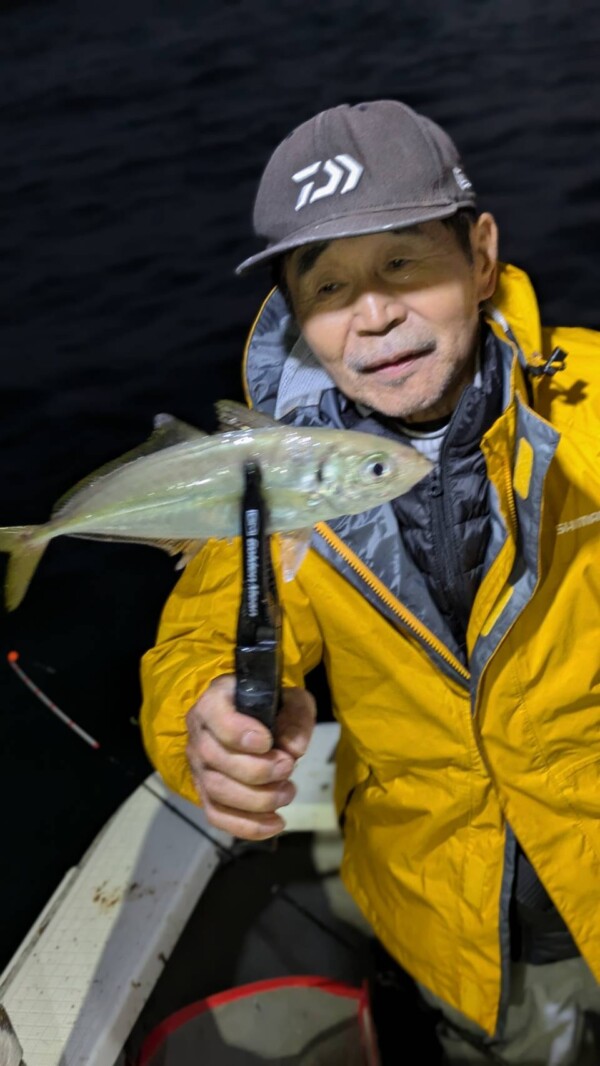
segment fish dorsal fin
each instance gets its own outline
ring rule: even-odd
[[[64,514],[68,509],[70,503],[84,491],[97,483],[100,479],[122,467],[129,464],[142,457],[151,455],[159,451],[193,439],[210,438],[205,432],[180,420],[169,414],[161,413],[154,416],[152,433],[142,444],[101,466],[68,490],[57,502],[52,512],[53,517]]]
[[[242,404],[229,400],[222,400],[214,404],[221,430],[228,430],[261,429],[279,427],[279,423],[270,416],[256,410],[247,408]]]
[[[154,416],[153,422],[154,428],[151,435],[142,447],[147,447],[149,451],[144,454],[191,440],[208,436],[205,432],[167,413],[160,413]]]

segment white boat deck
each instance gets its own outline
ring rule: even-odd
[[[74,870],[70,870],[0,978],[0,1004],[5,1008],[21,1044],[26,1066],[113,1066],[190,915],[219,862],[219,847],[231,844],[232,838],[209,827],[202,810],[170,792],[157,774],[153,774],[121,805]],[[285,811],[287,831],[336,831],[336,824],[332,798],[334,753],[339,731],[336,723],[318,724],[309,751],[298,764],[293,777],[298,790],[295,800]]]

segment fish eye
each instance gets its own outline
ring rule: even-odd
[[[373,455],[368,458],[364,465],[364,471],[371,479],[379,479],[390,473],[391,467],[387,457],[383,455]]]

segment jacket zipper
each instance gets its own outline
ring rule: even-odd
[[[384,590],[373,580],[367,567],[363,566],[360,562],[343,548],[342,544],[327,524],[322,522],[316,524],[316,529],[326,542],[360,577],[375,595],[402,621],[403,625],[416,635],[421,642],[429,646],[450,666],[463,682],[470,682],[470,674],[459,661],[455,659],[445,646],[436,640],[425,627],[421,626],[415,618],[408,613],[403,611],[401,605],[391,594],[387,595]]]
[[[515,540],[517,525],[517,519],[516,506],[514,500],[514,494],[512,473],[508,464],[504,462],[503,467],[503,473],[506,491],[506,497],[510,519],[511,526],[510,533]]]
[[[460,569],[456,564],[457,554],[452,516],[447,505],[447,498],[442,473],[443,447],[438,469],[433,471],[432,482],[429,492],[432,502],[431,512],[436,548],[434,554],[438,580],[439,591],[447,612],[459,623],[452,600],[448,594],[453,588],[459,593],[464,592],[464,578]],[[462,597],[457,596],[457,602]]]

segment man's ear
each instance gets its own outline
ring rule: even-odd
[[[488,212],[483,212],[477,219],[471,229],[471,243],[478,295],[478,301],[483,302],[492,296],[496,287],[497,275],[498,240],[498,229],[494,217]]]

